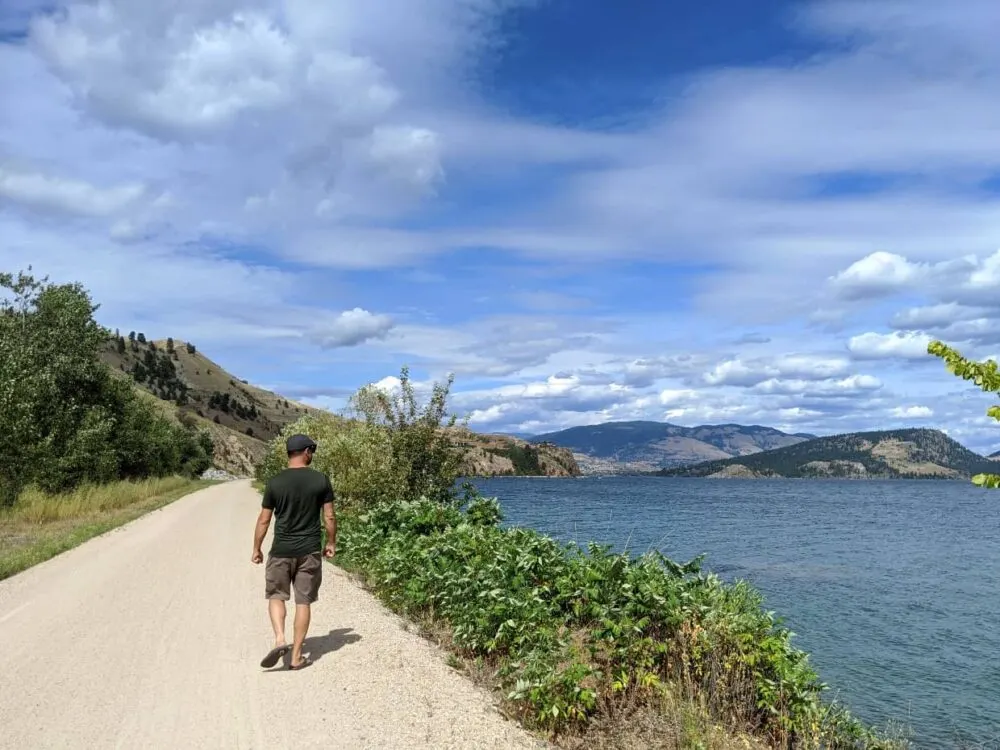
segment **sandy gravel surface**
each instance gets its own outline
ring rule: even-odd
[[[56,748],[184,749],[425,748],[526,748],[543,746],[494,710],[489,696],[445,665],[443,654],[419,637],[404,630],[399,620],[332,566],[327,565],[306,648],[316,663],[300,672],[262,670],[258,663],[272,643],[263,594],[263,568],[249,562],[259,497],[245,480],[205,489],[0,584],[0,747],[37,750]],[[290,610],[287,635],[292,635]]]

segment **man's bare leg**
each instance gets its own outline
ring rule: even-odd
[[[311,616],[311,606],[308,604],[297,604],[295,609],[294,626],[294,635],[291,662],[291,667],[296,667],[300,665],[302,661],[302,650],[304,641],[310,624]]]
[[[286,645],[285,634],[286,605],[284,601],[280,599],[270,599],[268,604],[269,614],[275,637],[275,648]]]

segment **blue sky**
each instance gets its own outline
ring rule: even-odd
[[[387,382],[406,363],[421,383],[456,373],[454,406],[476,429],[532,433],[616,419],[653,418],[687,424],[738,422],[820,433],[905,426],[939,427],[977,449],[1000,449],[997,429],[984,414],[992,399],[948,375],[925,351],[928,340],[941,337],[977,358],[1000,354],[1000,102],[1000,54],[993,40],[1000,10],[985,0],[946,5],[928,0],[607,3],[594,0],[338,0],[182,0],[169,4],[6,0],[0,7],[0,266],[84,282],[100,304],[105,325],[193,341],[236,375],[309,402],[337,410],[351,391],[368,382]]]

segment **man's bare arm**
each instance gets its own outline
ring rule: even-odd
[[[263,556],[261,548],[272,518],[273,510],[266,508],[262,508],[259,514],[255,528],[254,535],[254,541],[252,558],[252,562],[259,563],[263,561]]]
[[[325,527],[327,540],[326,545],[325,556],[329,558],[334,556],[336,548],[337,522],[333,502],[327,502],[322,506],[323,510],[323,519]]]

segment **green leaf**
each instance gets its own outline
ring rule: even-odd
[[[1000,475],[988,474],[983,473],[973,476],[971,480],[974,485],[992,489],[1000,488]]]

